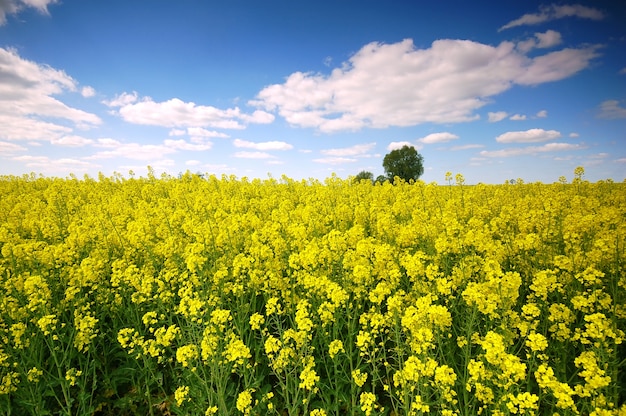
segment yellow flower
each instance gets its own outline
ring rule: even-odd
[[[355,383],[358,387],[362,387],[365,383],[368,377],[368,373],[362,373],[360,369],[355,369],[357,370],[352,371],[352,377]]]
[[[370,392],[361,393],[359,398],[359,402],[361,409],[365,414],[366,416],[370,416],[375,409],[379,408],[379,405],[375,404],[377,399],[375,394]]]
[[[236,363],[236,365],[242,365],[248,360],[252,357],[250,350],[239,337],[232,333],[231,332],[228,343],[224,352],[224,356],[228,362]]]
[[[42,375],[43,375],[43,371],[37,368],[38,367],[33,367],[28,371],[27,376],[28,381],[35,383],[37,383]]]
[[[341,352],[345,352],[343,344],[344,343],[340,340],[334,340],[330,342],[329,347],[329,355],[333,360],[337,354]]]
[[[186,401],[190,400],[188,396],[189,394],[189,387],[187,386],[181,386],[176,389],[174,394],[175,400],[178,406],[180,406]]]
[[[192,361],[198,358],[198,347],[194,344],[190,344],[179,347],[176,352],[176,358],[179,363],[184,367],[189,367]]]
[[[240,393],[239,394],[236,401],[236,409],[245,415],[249,415],[252,410],[252,405],[253,399],[252,394],[254,391],[254,389],[247,389]]]
[[[81,376],[82,375],[82,371],[75,368],[71,368],[66,372],[65,379],[70,382],[69,383],[70,386],[74,386],[77,382],[77,378]]]
[[[249,322],[252,330],[256,330],[260,329],[262,324],[264,324],[265,320],[264,316],[259,313],[254,313],[254,314],[250,316]]]
[[[548,346],[548,342],[546,338],[542,335],[534,332],[530,332],[525,343],[527,347],[528,347],[533,351],[537,352],[544,351]]]

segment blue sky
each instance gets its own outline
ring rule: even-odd
[[[295,1],[291,0],[168,1],[2,0],[0,4],[0,175],[20,175],[32,172],[61,177],[119,173],[145,175],[147,166],[172,175],[187,171],[264,178],[285,175],[295,179],[323,179],[334,173],[344,178],[364,170],[383,175],[382,160],[386,153],[405,144],[415,146],[425,159],[424,181],[443,183],[446,171],[464,174],[467,183],[499,183],[515,178],[550,183],[565,175],[571,181],[575,166],[584,166],[586,180],[626,179],[626,7],[605,0],[564,3],[462,1],[425,2],[388,0]]]

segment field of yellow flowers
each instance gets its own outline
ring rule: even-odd
[[[583,181],[580,172],[573,182],[465,186],[461,174],[447,185],[355,182],[333,176],[323,181],[282,179],[250,180],[246,178],[186,175],[137,177],[59,178],[0,176],[0,415],[421,415],[626,415],[626,183]]]

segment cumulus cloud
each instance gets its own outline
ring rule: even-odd
[[[421,143],[426,144],[444,143],[449,141],[458,139],[460,136],[447,132],[441,132],[439,133],[433,133],[419,139],[417,141]]]
[[[540,111],[536,113],[536,117],[541,118],[546,118],[548,114],[547,110],[540,110]]]
[[[424,123],[452,123],[472,121],[480,117],[474,112],[487,103],[490,97],[500,94],[516,85],[534,85],[566,78],[587,67],[598,54],[596,46],[588,46],[578,49],[566,49],[531,58],[517,50],[512,42],[503,42],[496,47],[467,40],[437,40],[427,49],[417,49],[410,38],[394,44],[371,43],[363,47],[344,64],[327,75],[314,73],[296,72],[287,77],[284,83],[267,86],[248,103],[266,111],[276,112],[293,126],[316,128],[322,132],[329,133],[345,130],[357,130],[365,127],[382,128],[393,126],[409,126]]]
[[[103,103],[112,108],[117,108],[114,112],[127,122],[135,124],[168,127],[190,127],[199,128],[208,127],[224,129],[243,129],[248,123],[261,124],[267,124],[273,122],[275,116],[264,111],[257,110],[250,114],[244,113],[237,107],[224,110],[211,106],[198,105],[193,102],[185,102],[177,98],[161,102],[156,102],[150,97],[139,98],[137,92],[129,93],[124,92],[113,99]]]
[[[75,80],[62,71],[21,58],[15,49],[0,48],[0,96],[5,100],[10,101],[12,105],[0,107],[0,139],[11,140],[50,140],[72,132],[73,129],[64,124],[59,124],[60,119],[82,128],[87,128],[101,123],[100,118],[93,114],[67,105],[55,97],[66,91],[77,92],[77,84]]]
[[[53,4],[58,2],[58,0],[0,0],[0,26],[4,25],[7,20],[7,15],[13,15],[18,13],[27,7],[36,9],[43,14],[48,14],[48,5]]]
[[[509,157],[543,153],[548,152],[578,150],[583,149],[583,146],[577,144],[563,143],[556,143],[548,143],[542,146],[533,146],[522,148],[514,148],[491,151],[481,151],[479,155],[486,157]]]
[[[86,86],[81,89],[81,95],[86,98],[88,98],[92,97],[96,95],[96,92],[94,88],[89,86]]]
[[[531,143],[549,141],[561,137],[561,133],[555,130],[546,130],[537,128],[524,131],[513,131],[504,133],[496,137],[496,141],[500,143]]]
[[[402,141],[398,142],[392,142],[387,146],[387,150],[390,151],[398,149],[400,149],[405,146],[411,146],[415,147],[410,142],[406,141]]]
[[[322,150],[319,152],[325,155],[338,157],[353,156],[363,156],[367,154],[375,147],[376,143],[369,143],[365,144],[360,144],[349,147],[342,148],[328,149]]]
[[[527,119],[526,115],[517,114],[513,114],[509,119],[515,121],[522,121]]]
[[[235,139],[233,142],[233,146],[240,148],[250,148],[263,151],[276,150],[289,150],[293,148],[293,145],[282,141],[253,142],[248,141],[239,139]]]
[[[493,123],[494,122],[498,122],[504,119],[508,116],[508,113],[504,111],[500,111],[496,112],[488,112],[488,121]]]
[[[600,107],[598,115],[599,118],[610,119],[617,119],[626,118],[626,108],[619,106],[620,102],[616,100],[606,100],[600,104]]]
[[[499,29],[500,31],[514,27],[526,25],[535,25],[546,22],[568,17],[575,17],[594,20],[601,20],[606,16],[603,12],[597,9],[579,5],[557,5],[553,4],[548,6],[541,6],[539,12],[527,14],[506,24]]]

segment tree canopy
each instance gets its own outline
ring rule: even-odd
[[[361,171],[355,176],[354,181],[357,182],[361,181],[362,180],[368,180],[372,182],[374,181],[374,178],[373,173],[372,173],[368,171]]]
[[[423,156],[417,152],[416,148],[406,145],[401,148],[393,150],[384,157],[383,162],[383,167],[387,176],[390,181],[393,181],[396,176],[401,178],[408,182],[412,180],[417,181],[424,171],[423,162]]]

